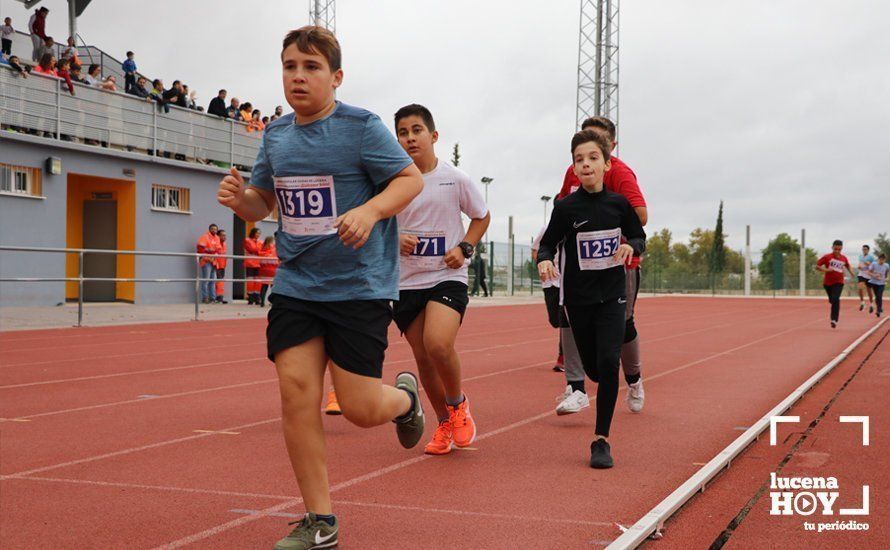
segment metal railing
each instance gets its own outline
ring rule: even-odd
[[[238,255],[204,254],[194,253],[90,249],[8,246],[0,245],[0,252],[33,252],[44,253],[77,254],[78,260],[78,277],[0,277],[0,283],[55,282],[78,282],[78,294],[77,327],[83,327],[84,282],[162,283],[195,283],[194,320],[200,320],[201,282],[236,282],[270,284],[273,280],[266,278],[201,278],[201,258],[222,258],[236,260],[269,260],[265,257]],[[194,258],[196,275],[188,278],[164,278],[84,277],[84,254],[91,254]]]
[[[75,83],[75,95],[71,95],[60,79],[36,74],[24,79],[9,68],[0,66],[0,123],[4,128],[51,137],[57,140],[78,141],[149,155],[178,156],[188,161],[205,164],[213,162],[222,167],[237,165],[249,170],[255,160],[263,132],[249,132],[246,124],[171,105],[169,112],[161,112],[156,103],[130,95]]]
[[[86,74],[86,68],[93,64],[100,65],[102,77],[114,75],[118,83],[124,83],[124,73],[122,69],[122,62],[113,56],[108,54],[96,46],[83,44],[79,46],[75,46],[79,60],[84,66],[83,74]],[[12,54],[17,56],[26,63],[32,63],[37,61],[32,60],[33,44],[30,34],[17,30],[12,37]],[[62,54],[68,47],[66,43],[67,37],[53,37],[55,41],[53,49],[57,59],[61,59]],[[145,76],[138,72],[137,75]]]

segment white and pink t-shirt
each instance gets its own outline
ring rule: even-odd
[[[466,284],[468,280],[468,261],[459,269],[451,269],[444,263],[445,252],[452,249],[465,239],[466,231],[461,213],[472,219],[484,218],[488,212],[487,206],[479,189],[463,171],[440,159],[435,169],[423,175],[425,189],[397,217],[399,233],[417,235],[419,242],[410,256],[400,256],[400,290],[414,290],[431,288],[444,281],[458,281]]]

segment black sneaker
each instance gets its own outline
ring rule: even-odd
[[[831,328],[836,328],[837,324],[837,322],[833,320],[831,322]]]
[[[397,435],[400,442],[404,448],[409,449],[416,446],[423,434],[424,428],[424,416],[419,391],[418,382],[415,376],[409,372],[401,372],[396,379],[395,387],[406,391],[413,396],[414,408],[402,417],[393,420],[396,424]]]
[[[605,439],[599,438],[591,444],[591,450],[590,467],[597,469],[607,469],[613,467],[613,460],[610,453],[610,446]]]
[[[335,518],[335,523],[332,527],[327,522],[320,520],[312,513],[307,513],[301,520],[289,523],[296,526],[288,536],[278,541],[274,546],[275,550],[309,550],[335,547],[338,543],[338,523]]]
[[[859,311],[863,311],[865,307],[865,303],[864,302],[860,302]]]

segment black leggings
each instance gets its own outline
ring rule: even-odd
[[[624,339],[626,300],[622,298],[600,304],[579,306],[565,306],[585,372],[590,379],[598,383],[596,405],[596,427],[595,434],[608,437],[617,398],[619,383],[619,363],[621,347]]]
[[[840,298],[844,288],[843,284],[840,283],[832,285],[824,285],[824,289],[825,289],[831,304],[831,320],[835,322],[839,321],[840,303]]]
[[[883,311],[883,306],[882,302],[885,285],[880,285],[876,284],[868,283],[868,286],[872,289],[874,294],[877,311],[880,315]]]

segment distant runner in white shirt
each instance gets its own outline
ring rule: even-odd
[[[424,189],[397,217],[400,236],[400,297],[393,309],[394,320],[409,342],[416,360],[422,384],[437,414],[439,423],[432,439],[425,449],[426,454],[440,455],[449,453],[454,445],[467,448],[476,438],[476,425],[470,413],[469,402],[462,390],[460,362],[454,344],[468,301],[468,262],[490,223],[490,214],[480,191],[467,174],[436,157],[434,149],[438,136],[431,112],[421,105],[412,104],[401,108],[395,115],[395,126],[399,142],[423,173]],[[465,231],[461,213],[470,217],[469,228]]]
[[[872,287],[868,285],[869,279],[869,268],[876,260],[875,256],[870,251],[870,246],[866,244],[862,246],[862,254],[858,257],[857,282],[858,293],[860,298],[860,303],[859,310],[863,311],[865,307],[865,295],[867,294],[869,301],[869,313],[874,313],[874,293]]]

